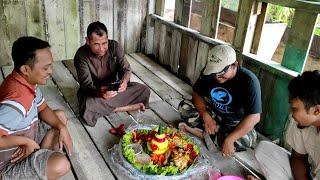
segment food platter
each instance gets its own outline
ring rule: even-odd
[[[160,127],[157,125],[142,125],[140,124],[129,127],[119,143],[112,148],[110,157],[113,163],[112,164],[118,172],[131,179],[182,179],[186,178],[193,179],[197,179],[200,177],[207,178],[209,170],[219,171],[213,164],[209,157],[209,153],[200,140],[193,136],[191,136],[174,128],[164,127]],[[162,132],[157,132],[161,129]]]
[[[122,151],[123,155],[129,163],[133,165],[134,167],[147,174],[166,175],[175,175],[185,171],[192,165],[196,162],[199,154],[199,147],[185,134],[181,132],[174,128],[164,127],[160,125],[150,130],[148,129],[136,129],[132,131],[127,132],[122,138]]]

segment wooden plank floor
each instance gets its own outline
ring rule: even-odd
[[[163,68],[140,53],[125,55],[132,68],[133,72],[131,81],[139,82],[147,85],[151,89],[150,108],[143,113],[135,112],[130,112],[114,113],[108,116],[99,118],[95,127],[88,126],[80,120],[79,115],[78,101],[76,95],[79,86],[75,69],[71,60],[60,62],[54,62],[53,69],[52,79],[48,80],[46,85],[40,87],[50,107],[54,109],[61,109],[66,112],[68,119],[68,128],[73,138],[74,147],[74,151],[73,155],[69,157],[72,165],[72,171],[62,179],[92,179],[96,180],[101,179],[126,179],[122,174],[117,171],[111,163],[108,151],[113,145],[119,142],[119,138],[109,134],[108,130],[113,127],[117,127],[123,122],[126,128],[132,123],[142,116],[148,117],[146,123],[161,124],[176,124],[180,119],[177,109],[178,103],[183,99],[191,99],[192,88],[181,80]],[[245,174],[248,173],[230,158],[224,158],[218,153],[212,156],[218,161],[217,166],[224,174]],[[2,72],[5,78],[12,70],[12,67],[2,67]],[[243,155],[239,154],[252,162],[252,153]],[[2,73],[0,74],[0,83],[3,79]]]

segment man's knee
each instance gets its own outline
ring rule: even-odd
[[[140,94],[146,95],[150,95],[151,91],[150,91],[149,87],[143,84],[138,83],[135,85],[139,87],[138,90],[142,93]]]
[[[54,111],[54,112],[60,120],[64,125],[67,125],[67,119],[64,111],[59,109],[55,110]]]
[[[70,163],[67,158],[63,154],[59,153],[54,153],[49,157],[47,165],[47,175],[50,176],[56,177],[60,177],[66,174],[70,169]]]

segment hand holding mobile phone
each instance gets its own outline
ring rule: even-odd
[[[120,87],[121,81],[113,81],[115,82],[111,82],[108,87],[107,90],[110,91],[118,91],[119,87]]]

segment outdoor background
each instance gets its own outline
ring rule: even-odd
[[[269,3],[267,11],[266,23],[265,23],[261,38],[260,45],[257,55],[262,59],[270,60],[275,61],[281,63],[287,39],[288,33],[290,29],[291,24],[294,13],[294,9],[289,8],[275,5]],[[231,44],[232,43],[238,8],[239,0],[221,0],[221,10],[219,27],[218,34],[218,39],[222,40]],[[313,40],[305,67],[303,71],[320,69],[320,17],[318,14],[318,17]],[[191,15],[189,26],[191,28],[198,31],[200,30],[203,5],[202,0],[192,0]],[[171,0],[166,0],[165,5],[165,12],[164,16],[168,19],[173,21],[174,13],[174,9],[175,1]]]

